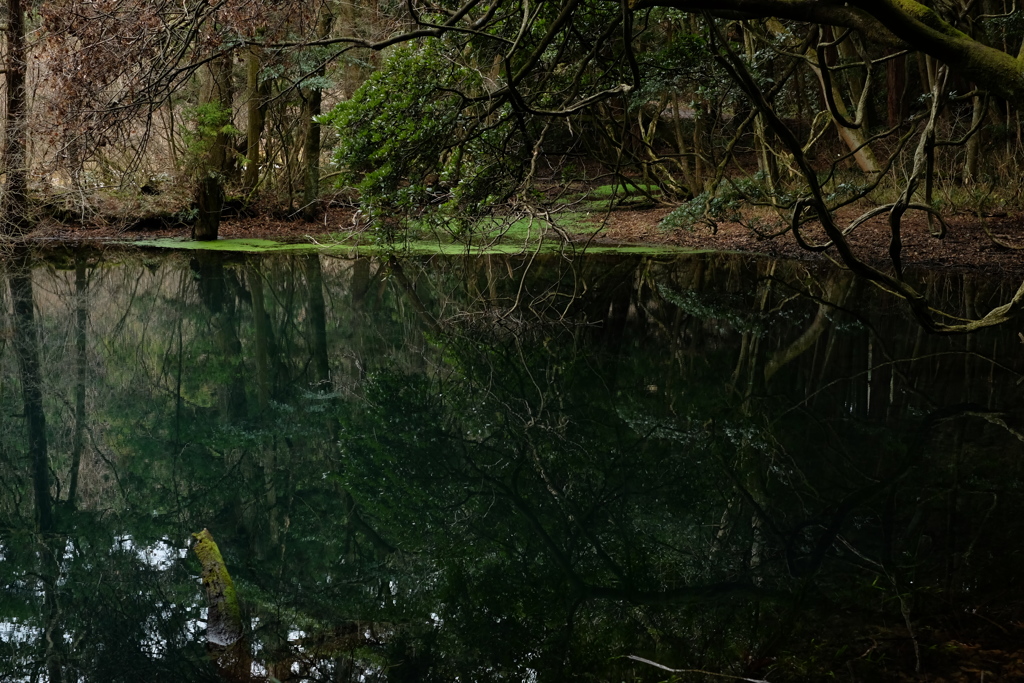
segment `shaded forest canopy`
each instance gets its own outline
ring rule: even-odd
[[[222,215],[261,210],[314,220],[330,202],[357,202],[361,220],[386,244],[415,228],[463,240],[481,216],[530,217],[548,223],[582,185],[640,194],[649,203],[678,206],[663,223],[667,230],[713,229],[722,220],[740,220],[762,236],[790,235],[809,252],[830,249],[847,267],[905,298],[924,327],[956,332],[1002,321],[1016,314],[1022,295],[966,326],[938,317],[904,274],[903,234],[906,215],[942,237],[950,210],[985,216],[1019,206],[1022,147],[1019,105],[1024,98],[1023,11],[1004,1],[954,2],[789,0],[488,2],[260,1],[7,0],[3,195],[6,235],[24,235],[43,216],[79,222],[118,215],[181,222],[198,239],[216,239]],[[889,264],[879,269],[857,252],[854,230],[871,220],[889,222]],[[836,212],[856,206],[855,218],[840,222]]]

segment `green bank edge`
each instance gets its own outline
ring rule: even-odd
[[[160,238],[147,240],[125,241],[125,245],[145,248],[196,251],[216,251],[236,253],[292,253],[323,252],[354,256],[368,256],[394,252],[415,255],[513,255],[536,252],[547,253],[585,253],[589,254],[658,255],[709,253],[716,250],[687,248],[659,245],[620,245],[550,242],[524,244],[502,243],[482,246],[424,241],[403,242],[392,245],[358,244],[349,242],[315,241],[291,243],[257,238],[232,238],[207,241],[198,241],[179,238]]]

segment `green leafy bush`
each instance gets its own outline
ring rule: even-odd
[[[200,177],[209,172],[208,157],[219,135],[239,135],[240,131],[231,123],[231,109],[220,102],[215,101],[198,105],[189,109],[185,114],[188,126],[184,134],[185,150],[185,171],[189,176]]]
[[[408,227],[411,218],[421,225],[459,231],[469,226],[464,218],[484,213],[516,191],[521,176],[523,140],[511,123],[509,105],[490,106],[482,72],[456,61],[452,46],[439,39],[397,48],[386,61],[351,97],[320,118],[320,122],[334,127],[340,138],[334,153],[340,184],[359,190],[363,212],[388,241]]]

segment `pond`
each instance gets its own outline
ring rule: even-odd
[[[843,271],[805,263],[715,254],[654,257],[541,255],[387,259],[201,253],[8,259],[0,292],[0,677],[4,681],[475,681],[936,680],[1021,677],[1021,562],[1024,357],[1018,328],[1007,326],[959,338],[926,335],[892,298]],[[916,273],[917,285],[965,316],[1006,298],[1017,284],[979,275]],[[211,533],[238,598],[204,589],[193,533]],[[223,622],[234,618],[242,632],[224,643]]]

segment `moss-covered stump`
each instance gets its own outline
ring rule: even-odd
[[[207,639],[210,644],[225,648],[241,640],[243,633],[240,608],[233,583],[219,549],[210,532],[206,529],[193,535],[196,540],[193,550],[202,564],[202,582],[208,607],[207,628]]]

